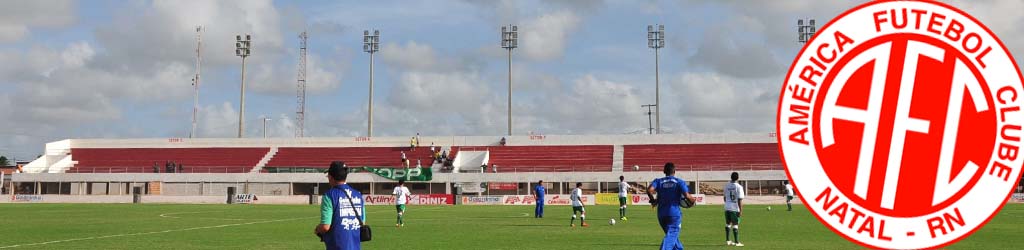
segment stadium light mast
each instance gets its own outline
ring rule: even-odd
[[[501,32],[502,38],[501,47],[507,50],[508,54],[508,110],[507,114],[508,130],[507,135],[512,136],[512,71],[511,58],[513,49],[517,48],[518,42],[518,31],[516,25],[508,24],[510,25],[501,27]]]
[[[373,125],[373,76],[374,78],[373,69],[373,54],[379,50],[379,38],[380,34],[379,30],[373,30],[372,35],[369,30],[364,30],[364,52],[369,53],[369,86],[368,109],[368,116],[367,137],[372,137]]]
[[[297,125],[295,133],[295,137],[304,137],[305,106],[306,100],[306,77],[307,45],[308,35],[306,31],[299,34],[300,42],[300,54],[297,77],[297,106],[296,117]]]
[[[661,134],[660,123],[660,96],[659,61],[659,49],[664,47],[665,44],[664,39],[664,25],[656,24],[656,25],[647,25],[648,41],[648,47],[654,49],[655,59],[655,67],[656,97],[654,106],[655,114],[655,127],[656,133]]]
[[[263,125],[263,138],[268,138],[267,127],[267,122],[273,119],[265,117],[263,119],[262,117]]]
[[[656,105],[652,104],[645,104],[647,105],[642,105],[640,106],[645,107],[648,109],[646,113],[648,117],[649,123],[649,134],[653,134],[654,132],[654,127],[653,127],[651,118],[652,116],[652,108],[656,107]]]
[[[816,28],[815,19],[800,19],[797,21],[798,33],[798,42],[801,44],[805,44],[816,32]]]
[[[240,100],[239,119],[238,138],[243,138],[245,106],[245,61],[251,52],[251,34],[246,34],[243,41],[243,35],[236,35],[236,49],[235,51],[237,56],[241,57],[241,77]]]
[[[197,41],[196,54],[196,72],[192,82],[194,94],[194,104],[192,112],[192,122],[191,131],[188,138],[193,138],[196,136],[197,122],[197,116],[199,105],[199,90],[201,70],[201,35],[203,30],[203,26],[196,26],[196,37]]]

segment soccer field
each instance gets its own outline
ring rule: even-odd
[[[190,205],[74,204],[2,204],[0,208],[2,233],[0,248],[35,249],[322,249],[323,245],[311,232],[318,219],[318,207],[310,205]],[[589,228],[568,227],[570,208],[566,206],[548,206],[545,219],[532,218],[533,206],[411,206],[406,214],[406,227],[396,230],[393,206],[369,206],[368,223],[374,228],[374,240],[363,245],[365,249],[656,249],[663,234],[658,227],[652,210],[645,206],[630,206],[628,221],[610,227],[607,220],[618,215],[617,206],[588,206]],[[740,238],[746,249],[861,249],[834,234],[818,222],[802,207],[796,207],[794,212],[786,212],[784,206],[775,205],[770,212],[763,206],[747,206],[742,218]],[[986,226],[949,249],[1017,249],[1024,219],[1024,204],[1009,204]],[[715,249],[736,248],[725,246],[722,210],[721,206],[700,206],[685,211],[681,239],[687,249]]]

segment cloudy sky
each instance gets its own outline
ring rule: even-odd
[[[203,25],[203,61],[198,137],[232,137],[236,135],[239,97],[240,60],[233,51],[235,33],[252,33],[254,51],[247,61],[246,136],[262,136],[262,117],[270,117],[268,132],[272,137],[293,137],[299,31],[308,30],[309,38],[306,136],[365,136],[369,57],[360,49],[363,29],[381,29],[381,51],[375,55],[375,135],[500,135],[506,133],[506,52],[500,47],[499,26],[510,23],[520,25],[520,46],[513,54],[515,134],[611,134],[638,133],[647,127],[647,117],[641,105],[654,103],[654,53],[646,45],[646,25],[660,23],[666,25],[666,46],[661,52],[662,128],[670,133],[772,132],[778,92],[785,71],[798,49],[794,25],[798,18],[816,18],[821,24],[858,2],[803,0],[775,1],[580,1],[564,0],[532,1],[415,0],[399,1],[284,1],[258,0],[232,1],[62,1],[40,0],[0,2],[0,147],[0,154],[26,159],[41,153],[45,142],[69,138],[188,137],[191,124],[192,94],[191,80],[195,72],[195,25]],[[1024,53],[1024,28],[1020,28],[1022,0],[955,3],[987,24],[1018,56]]]

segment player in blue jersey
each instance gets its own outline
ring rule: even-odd
[[[537,184],[534,189],[534,193],[536,201],[535,214],[535,218],[543,218],[544,208],[544,200],[546,193],[546,189],[543,185],[543,180],[539,180]]]
[[[319,236],[328,250],[361,250],[360,230],[365,220],[365,209],[363,205],[363,197],[359,191],[346,184],[348,170],[342,161],[331,162],[327,178],[332,187],[323,196],[321,203],[321,216],[320,223],[315,228],[315,234]]]
[[[694,199],[689,193],[690,190],[685,181],[674,176],[675,172],[675,167],[673,163],[669,162],[664,165],[663,171],[666,176],[652,181],[648,190],[648,194],[652,206],[657,206],[657,212],[659,224],[665,233],[660,249],[665,250],[682,250],[683,246],[679,239],[682,215],[680,208],[692,206]],[[657,198],[653,197],[657,193]]]

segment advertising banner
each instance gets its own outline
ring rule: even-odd
[[[502,204],[507,205],[535,205],[536,200],[534,195],[505,195],[502,199]],[[545,195],[545,205],[570,205],[569,195]],[[595,205],[595,195],[583,195],[581,199],[585,205]]]
[[[363,170],[374,173],[382,177],[393,180],[403,179],[409,181],[428,181],[432,180],[432,172],[431,168],[416,167],[414,168],[384,168],[366,167],[362,167]]]
[[[618,193],[597,193],[599,194],[595,194],[596,202],[597,205],[619,205],[618,197]],[[627,199],[627,204],[630,203],[631,199]],[[629,198],[631,197],[626,197]]]
[[[12,201],[19,202],[41,202],[43,198],[41,195],[27,195],[19,194],[17,195],[13,195],[12,197]]]
[[[504,205],[532,205],[536,204],[536,196],[532,195],[505,195],[502,200]]]
[[[407,203],[410,205],[447,205],[454,204],[454,200],[453,195],[447,194],[423,194],[419,195],[411,195],[411,200]],[[365,205],[395,205],[395,196],[391,195],[363,195]]]
[[[461,205],[501,205],[503,200],[503,196],[461,196]]]
[[[512,183],[494,182],[490,182],[492,183],[488,183],[488,188],[491,190],[517,190],[519,186],[518,183]]]
[[[254,202],[258,200],[258,198],[253,194],[236,194],[235,197],[235,203],[238,204],[249,204]]]
[[[634,194],[630,196],[629,203],[632,205],[650,205],[649,199],[646,194]],[[707,204],[706,200],[706,196],[703,194],[691,194],[695,200],[695,205],[703,205]]]

